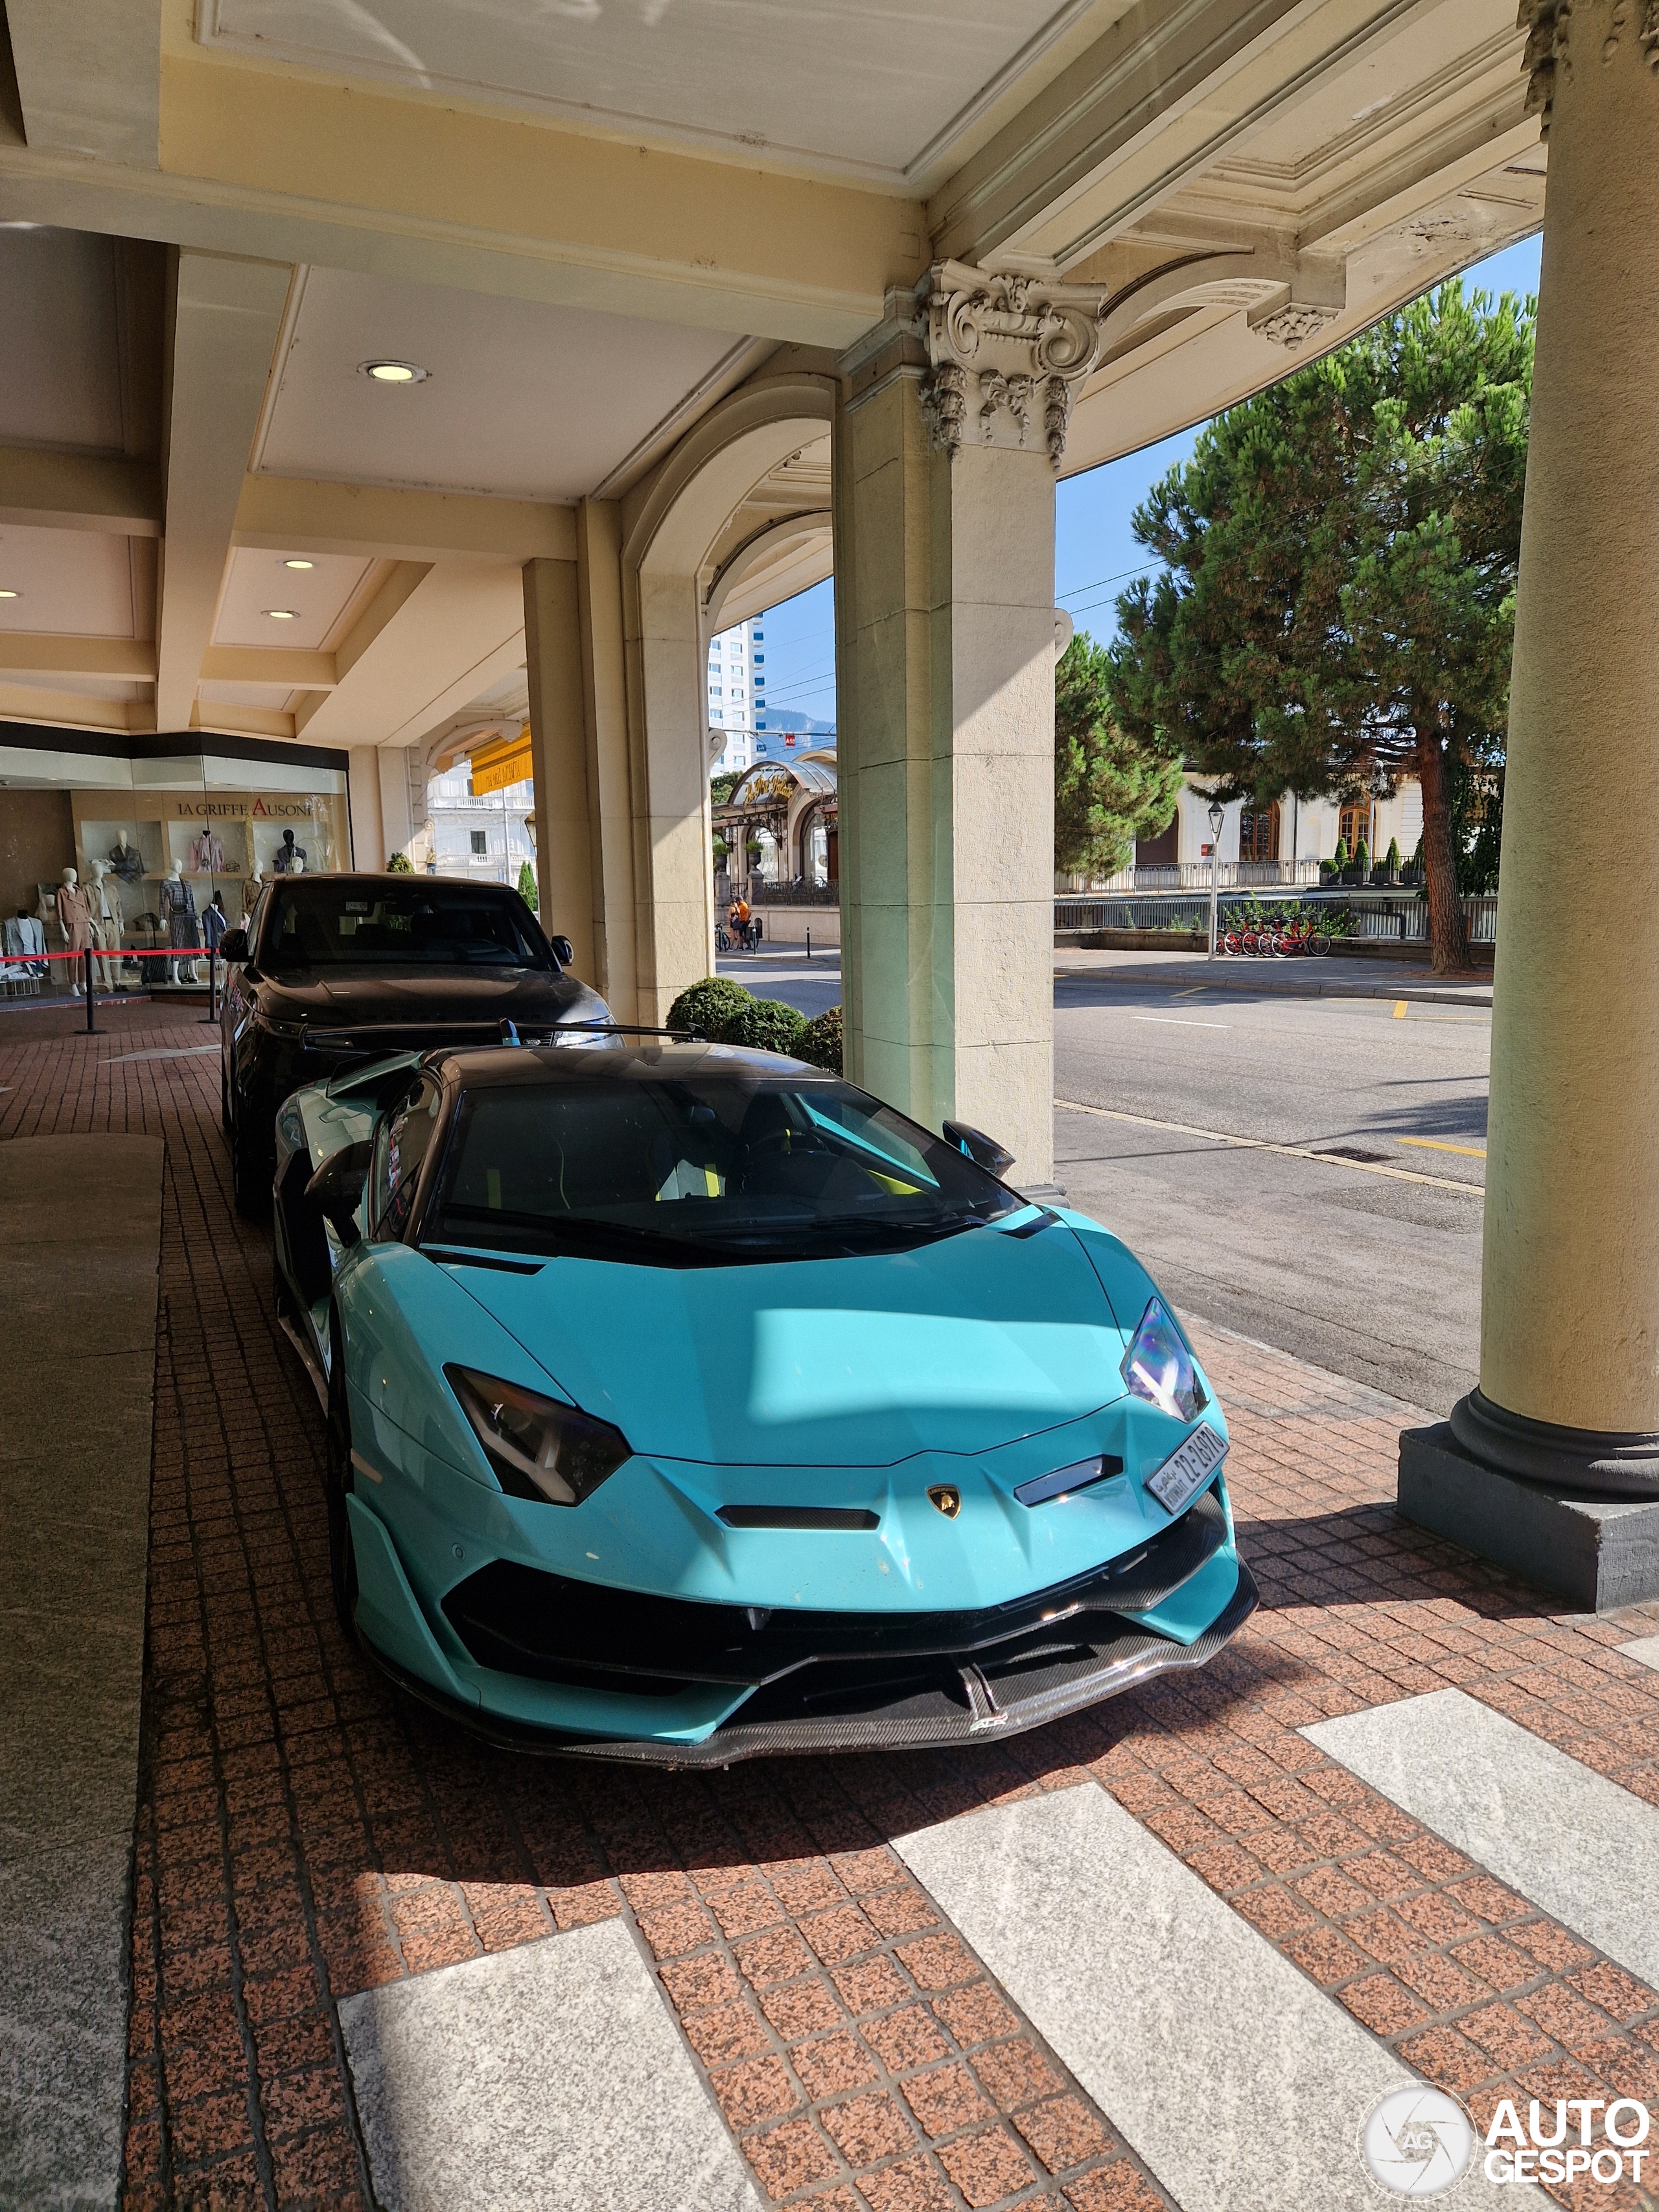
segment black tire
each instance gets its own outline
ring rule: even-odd
[[[231,1097],[232,1124],[230,1133],[233,1198],[236,1212],[243,1218],[254,1223],[266,1219],[270,1212],[275,1164],[273,1136],[259,1145],[256,1133],[258,1115],[248,1110],[247,1103],[233,1091]]]
[[[328,1526],[331,1591],[339,1623],[349,1639],[356,1641],[355,1608],[359,1588],[346,1498],[354,1486],[349,1403],[346,1390],[343,1338],[337,1313],[331,1310],[330,1322],[331,1353],[326,1426],[325,1487]]]

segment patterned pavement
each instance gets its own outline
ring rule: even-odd
[[[317,1402],[274,1321],[268,1236],[235,1220],[200,1008],[137,1006],[100,1014],[108,1034],[90,1039],[51,1013],[0,1018],[0,1138],[112,1127],[167,1139],[153,1488],[145,1735],[136,1856],[125,2204],[367,2206],[374,2201],[337,2008],[356,1992],[613,1917],[635,1933],[764,2198],[824,2212],[1143,2212],[1174,2203],[908,1872],[893,1839],[979,1808],[1050,1790],[1104,1788],[1316,1985],[1419,2074],[1463,2095],[1484,2123],[1499,2098],[1632,2097],[1659,2111],[1659,1995],[1414,1821],[1297,1732],[1307,1723],[1454,1686],[1659,1807],[1659,1674],[1617,1649],[1659,1628],[1659,1607],[1599,1620],[1551,1614],[1546,1601],[1393,1516],[1395,1437],[1411,1409],[1242,1340],[1194,1328],[1233,1428],[1229,1476],[1263,1607],[1218,1663],[985,1752],[772,1761],[704,1777],[631,1771],[496,1753],[393,1694],[339,1633],[329,1601]],[[1583,2182],[1553,2188],[1558,2202],[1612,2212],[1659,2203],[1659,2192]]]

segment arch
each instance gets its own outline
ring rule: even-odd
[[[757,580],[781,582],[787,587],[766,602],[775,605],[775,597],[790,597],[830,575],[833,566],[832,520],[829,508],[814,508],[771,522],[745,538],[722,562],[705,591],[703,610],[707,629],[711,635],[764,610],[747,604]]]
[[[708,781],[707,652],[712,629],[708,601],[721,537],[762,480],[804,446],[821,441],[834,419],[836,386],[829,374],[791,371],[757,380],[726,398],[678,444],[650,481],[624,504],[622,574],[630,750],[635,763],[635,925],[640,1019],[659,1020],[675,993],[712,967],[714,921]],[[737,551],[751,549],[746,573],[754,571],[753,543],[765,530],[750,533]]]

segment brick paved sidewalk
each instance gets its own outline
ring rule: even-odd
[[[161,1133],[167,1145],[155,1447],[147,1727],[137,1852],[126,2204],[362,2205],[370,2196],[336,2007],[355,1991],[618,1915],[639,1930],[698,2065],[767,2197],[827,2212],[1046,2206],[1057,2212],[1138,2212],[1171,2202],[990,1978],[890,1846],[896,1835],[1013,1796],[1103,1785],[1310,1978],[1413,2067],[1488,2113],[1498,2097],[1635,2096],[1659,2107],[1659,1996],[1431,1835],[1295,1733],[1304,1723],[1453,1684],[1659,1805],[1659,1677],[1614,1648],[1659,1626],[1659,1607],[1601,1622],[1551,1615],[1543,1601],[1393,1516],[1395,1441],[1408,1408],[1239,1340],[1194,1330],[1233,1426],[1230,1478],[1263,1608],[1215,1665],[985,1752],[766,1762],[702,1777],[519,1759],[479,1747],[392,1693],[337,1630],[329,1598],[316,1401],[273,1321],[269,1239],[231,1214],[214,1059],[183,1056],[209,1035],[177,1011],[132,1012],[103,1039],[0,1029],[0,1137],[107,1127]],[[1559,2201],[1612,2209],[1654,2199],[1587,2185]]]

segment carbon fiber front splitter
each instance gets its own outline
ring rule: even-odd
[[[908,1700],[866,1712],[744,1724],[739,1716],[695,1745],[650,1740],[596,1740],[516,1723],[461,1705],[393,1664],[360,1638],[368,1656],[410,1694],[493,1744],[525,1752],[609,1759],[675,1769],[719,1769],[753,1758],[880,1749],[910,1749],[988,1742],[1027,1731],[1117,1695],[1166,1673],[1203,1667],[1229,1642],[1259,1605],[1259,1591],[1249,1568],[1240,1560],[1235,1592],[1218,1618],[1188,1646],[1123,1622],[1121,1632],[1028,1673],[1022,1694],[1012,1694],[1007,1683],[991,1683],[971,1664],[962,1668],[963,1695],[959,1705],[943,1710],[938,1698]]]

